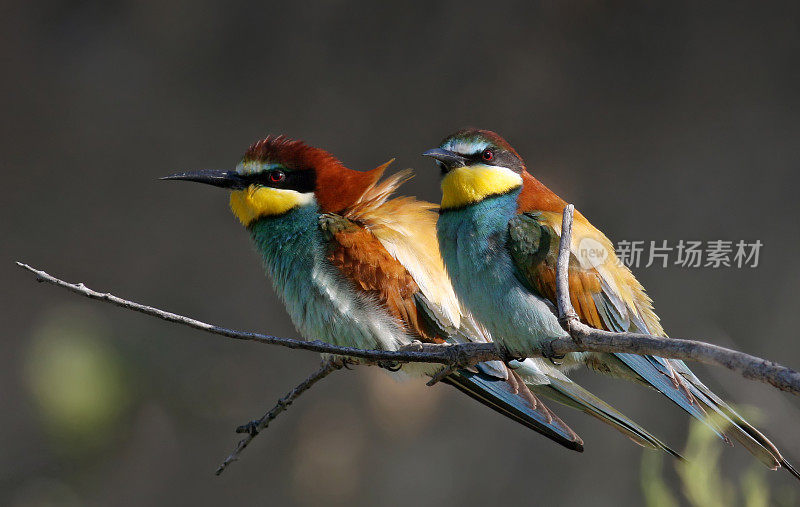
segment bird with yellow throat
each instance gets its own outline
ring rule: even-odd
[[[411,176],[406,170],[381,180],[388,163],[366,172],[351,170],[324,150],[280,136],[269,137],[253,144],[232,170],[186,172],[169,176],[164,179],[191,181],[217,186],[230,191],[230,208],[249,233],[263,261],[264,267],[298,331],[306,338],[361,349],[395,350],[416,340],[437,343],[485,342],[492,339],[458,300],[443,265],[435,233],[436,216],[433,205],[410,197],[391,197],[397,188]],[[442,380],[482,403],[570,449],[580,451],[584,448],[581,438],[541,401],[541,395],[582,410],[614,427],[639,444],[677,454],[643,428],[567,378],[564,374],[539,358],[512,362],[512,368],[497,360],[454,371]],[[399,373],[432,377],[442,366],[405,363]],[[536,387],[535,395],[528,386]]]
[[[567,203],[530,174],[522,158],[506,140],[494,132],[476,129],[464,129],[446,137],[438,147],[423,154],[435,159],[442,173],[442,199],[437,231],[444,263],[460,300],[510,354],[522,357],[540,351],[547,341],[568,336],[560,326],[554,310],[556,295],[556,266],[561,230],[562,213]],[[634,332],[665,336],[651,300],[629,269],[617,259],[611,241],[576,210],[574,217],[568,273],[570,300],[582,322],[595,328],[618,332]],[[800,479],[800,475],[783,457],[775,445],[701,382],[683,361],[630,354],[571,353],[561,360],[560,370],[567,371],[583,364],[597,371],[647,385],[661,392],[694,417],[706,423],[727,442],[729,434],[769,468],[784,467]],[[587,243],[605,251],[604,262],[595,262],[580,255],[580,245]]]

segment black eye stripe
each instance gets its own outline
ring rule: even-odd
[[[492,149],[493,157],[489,160],[484,159],[483,154],[486,150],[482,150],[466,157],[470,162],[475,163],[479,163],[491,165],[495,165],[495,162],[499,160],[502,153]]]
[[[240,178],[248,185],[258,185],[266,187],[294,190],[303,193],[313,192],[315,189],[315,172],[312,170],[298,170],[274,169],[253,174],[244,175]],[[273,174],[281,172],[285,175],[283,179],[277,178],[279,181],[273,181]]]
[[[493,157],[489,160],[484,159],[483,156],[484,150],[468,155],[463,155],[468,165],[481,164],[505,167],[516,172],[522,172],[522,162],[518,158],[508,151],[504,151],[499,149],[493,148]]]

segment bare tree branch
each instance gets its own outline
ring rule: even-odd
[[[582,323],[575,317],[569,298],[567,272],[572,220],[572,206],[565,208],[557,270],[559,315],[572,339],[557,339],[550,342],[546,352],[555,356],[576,352],[631,353],[700,362],[727,368],[749,379],[765,382],[779,389],[796,395],[800,394],[800,373],[774,362],[722,347],[698,341],[658,337],[637,333],[615,333],[594,329]],[[35,274],[37,281],[50,283],[89,298],[102,301],[169,321],[234,339],[250,341],[361,359],[358,363],[376,365],[413,362],[438,363],[450,368],[463,367],[490,360],[508,360],[506,354],[491,343],[472,343],[452,345],[422,344],[416,343],[396,351],[364,350],[348,347],[340,347],[319,341],[303,341],[250,332],[235,331],[123,299],[108,293],[101,293],[88,288],[84,285],[68,283],[23,263],[17,262],[20,267]]]
[[[239,441],[235,449],[220,465],[214,475],[220,475],[230,463],[238,460],[241,453],[260,432],[268,427],[269,423],[289,407],[293,401],[319,381],[343,367],[343,361],[339,358],[332,357],[323,360],[321,367],[279,400],[277,404],[261,418],[250,422],[237,428],[236,433],[247,433],[246,437]]]
[[[490,343],[473,343],[453,345],[443,345],[415,343],[396,351],[364,350],[348,347],[340,347],[319,341],[303,341],[250,332],[232,330],[120,298],[109,293],[101,293],[88,288],[82,283],[69,283],[22,263],[16,262],[20,267],[35,274],[37,281],[49,283],[86,297],[225,337],[329,354],[333,356],[325,358],[319,369],[279,400],[277,404],[262,417],[238,428],[236,433],[248,433],[215,472],[219,476],[231,462],[238,460],[241,453],[258,433],[267,428],[270,422],[287,409],[292,402],[316,383],[349,362],[387,367],[412,362],[438,363],[445,367],[427,383],[433,385],[456,368],[491,360],[509,360],[505,353]],[[621,352],[695,361],[725,367],[742,375],[746,378],[761,381],[796,395],[800,393],[800,373],[776,363],[726,348],[697,341],[658,337],[636,333],[616,333],[594,329],[581,323],[570,301],[568,272],[574,207],[570,204],[564,208],[556,274],[558,318],[572,339],[557,339],[550,342],[540,354],[544,353],[551,357],[582,351],[616,353]]]

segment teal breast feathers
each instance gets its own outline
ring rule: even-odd
[[[357,291],[351,282],[327,261],[325,240],[318,224],[319,212],[317,205],[297,207],[281,217],[258,219],[249,229],[257,249],[262,255],[265,268],[272,281],[276,291],[282,298],[294,324],[305,338],[321,340],[332,344],[369,349],[384,349],[393,350],[412,340],[391,316],[366,295]]]

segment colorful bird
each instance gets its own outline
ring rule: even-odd
[[[249,232],[263,260],[266,271],[299,332],[306,338],[362,349],[395,350],[414,341],[456,343],[491,339],[460,304],[448,278],[438,250],[433,205],[410,197],[390,198],[391,194],[411,176],[407,170],[379,181],[388,163],[366,172],[351,170],[325,151],[282,137],[269,137],[252,145],[234,170],[190,172],[169,176],[164,179],[195,181],[229,189],[231,210]],[[510,368],[498,360],[455,371],[443,380],[484,404],[568,448],[582,451],[582,440],[525,385],[533,385],[537,393],[582,410],[612,425],[638,443],[678,455],[640,426],[578,386],[542,358],[513,361]],[[410,375],[434,375],[441,366],[405,364],[400,371]]]
[[[546,341],[568,336],[559,324],[554,308],[556,292],[555,273],[563,210],[567,203],[529,174],[523,160],[507,141],[492,131],[465,129],[447,137],[438,148],[427,151],[424,155],[434,158],[442,173],[442,199],[437,229],[442,257],[456,292],[462,303],[511,355],[522,357],[539,350]],[[569,290],[571,302],[582,322],[595,328],[618,332],[629,331],[666,337],[647,294],[628,268],[618,261],[611,241],[576,211],[574,215],[569,268]],[[682,361],[629,354],[574,353],[559,359],[562,372],[583,364],[594,370],[647,385],[657,389],[693,416],[703,421],[729,443],[727,432],[770,468],[785,467],[800,480],[800,475],[782,456],[773,444],[702,383]],[[582,254],[592,248],[594,256]]]

